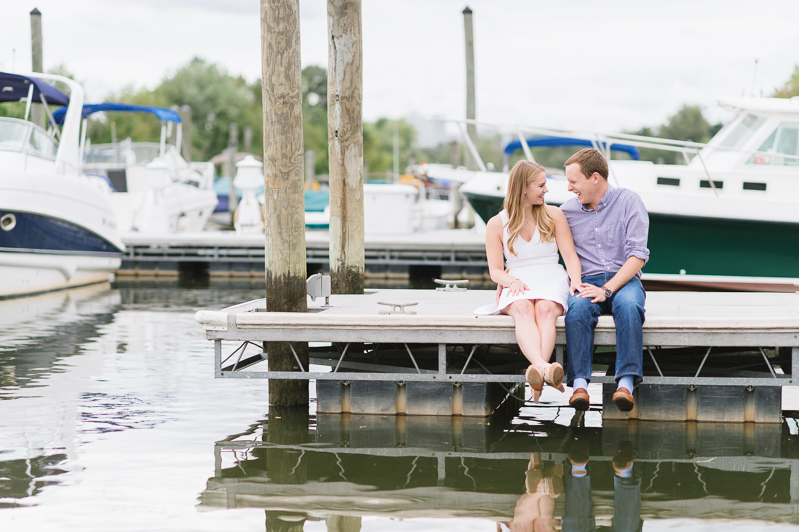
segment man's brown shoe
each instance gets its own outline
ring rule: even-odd
[[[635,404],[634,399],[631,393],[628,389],[624,387],[619,387],[612,397],[612,400],[619,410],[624,412],[628,412],[632,410]]]
[[[589,408],[589,396],[587,390],[583,388],[576,388],[569,400],[569,405],[576,410],[581,411],[587,411]]]

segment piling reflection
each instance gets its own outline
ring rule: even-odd
[[[604,527],[620,531],[639,531],[647,519],[687,518],[708,519],[748,518],[772,522],[799,523],[799,451],[787,425],[758,425],[746,430],[742,425],[663,423],[607,423],[601,428],[569,426],[519,419],[503,421],[478,419],[336,415],[320,415],[306,419],[300,415],[273,410],[270,419],[216,444],[216,469],[200,499],[200,506],[223,508],[264,508],[270,529],[302,530],[304,520],[326,520],[329,530],[360,530],[361,517],[408,518],[488,518],[505,530],[560,530],[589,531]]]

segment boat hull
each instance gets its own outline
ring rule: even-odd
[[[0,251],[0,298],[16,297],[105,282],[109,281],[110,272],[119,269],[121,260],[120,256],[89,256],[77,254],[69,255],[39,252],[33,253]]]
[[[0,281],[0,298],[16,297],[108,281],[111,273],[120,267],[122,253],[114,243],[78,225],[59,218],[33,213],[0,208]]]
[[[710,289],[776,291],[794,291],[793,281],[799,280],[799,262],[796,258],[799,247],[799,224],[718,218],[670,215],[650,212],[649,240],[650,258],[643,271],[643,280],[653,288],[665,288],[676,285]],[[481,218],[486,221],[502,209],[503,198],[487,195],[468,194],[467,199]]]

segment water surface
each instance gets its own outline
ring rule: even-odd
[[[610,526],[617,530],[656,529],[793,529],[799,521],[799,445],[795,420],[772,426],[603,423],[597,408],[580,417],[565,405],[566,396],[548,390],[541,405],[526,404],[511,416],[487,419],[405,418],[316,414],[314,408],[269,410],[266,381],[213,379],[213,349],[192,317],[198,308],[218,308],[263,296],[262,284],[221,282],[207,287],[144,283],[95,287],[0,302],[0,530],[160,530],[167,531],[354,530],[592,530]],[[591,392],[596,404],[600,399],[599,386]]]

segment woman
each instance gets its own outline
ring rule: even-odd
[[[538,402],[544,382],[562,392],[564,372],[561,364],[549,362],[555,343],[555,319],[567,310],[568,295],[579,289],[581,280],[581,269],[567,221],[560,209],[545,204],[544,196],[548,191],[544,167],[529,161],[520,161],[511,169],[503,211],[488,221],[486,232],[486,249],[491,279],[503,288],[498,298],[497,311],[514,317],[517,343],[530,364],[525,374],[533,392],[533,400]],[[558,250],[562,256],[569,275],[558,262]],[[507,265],[507,272],[503,265],[503,255]]]

